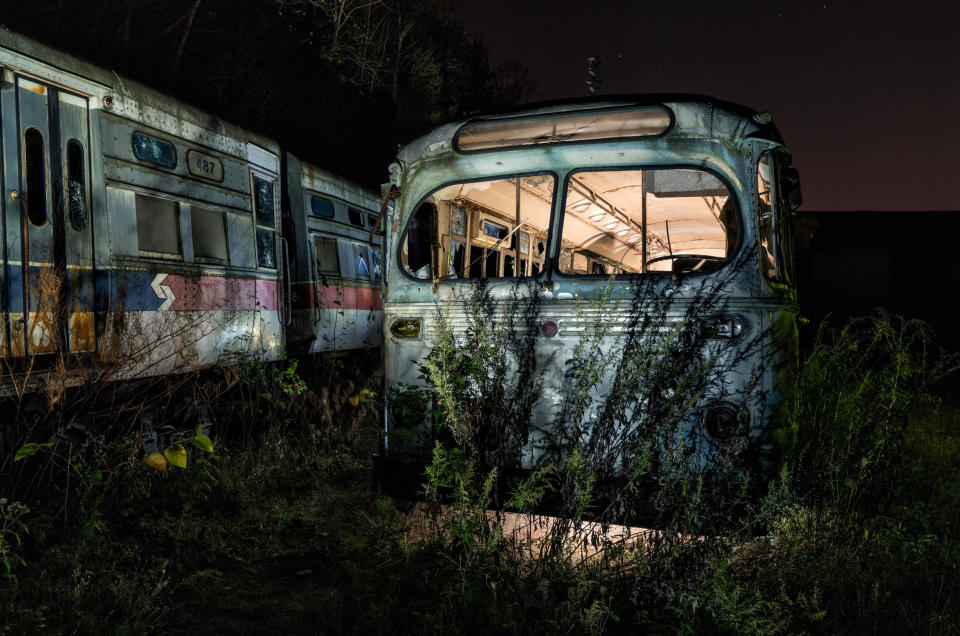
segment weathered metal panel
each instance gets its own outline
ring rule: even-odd
[[[163,133],[131,121],[122,119],[112,114],[104,113],[102,127],[103,155],[168,177],[172,181],[176,179],[197,188],[198,198],[218,202],[208,197],[216,197],[222,189],[246,196],[250,193],[248,170],[249,164],[243,156],[238,157],[216,152],[191,140]],[[134,154],[131,140],[134,132],[138,131],[173,143],[176,148],[177,160],[175,167],[169,171],[163,171],[154,166],[140,161]],[[223,180],[215,181],[198,178],[190,173],[190,164],[187,155],[190,150],[196,150],[213,155],[222,162]]]
[[[114,187],[106,187],[106,212],[109,217],[109,243],[112,254],[119,256],[139,256],[135,207],[135,193],[130,190]]]

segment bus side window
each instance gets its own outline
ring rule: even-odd
[[[776,256],[780,276],[784,282],[791,283],[795,278],[791,214],[802,202],[798,174],[795,168],[788,164],[788,157],[779,152],[774,161],[774,189],[775,197],[774,201],[777,249]]]
[[[545,236],[549,227],[555,181],[553,175],[532,175],[453,183],[438,189],[412,215],[401,240],[400,261],[406,273],[420,279],[431,279],[437,283],[454,280],[489,278],[514,278],[527,275],[527,263],[536,259],[542,265],[546,249]]]
[[[401,262],[405,267],[409,274],[421,279],[431,279],[431,245],[435,241],[437,209],[433,203],[426,201],[420,205],[408,226],[405,240],[402,245]]]
[[[765,276],[769,279],[775,279],[777,274],[774,258],[773,196],[772,192],[773,184],[770,154],[766,152],[760,156],[757,171],[757,192],[758,228],[760,247],[761,266]]]

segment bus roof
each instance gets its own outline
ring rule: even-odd
[[[560,121],[578,116],[617,113],[629,116],[629,112],[646,113],[666,110],[670,117],[669,125],[644,133],[629,125],[623,137],[657,136],[661,134],[677,137],[691,137],[723,139],[736,144],[748,137],[782,144],[782,138],[768,113],[759,112],[741,105],[701,95],[658,94],[582,98],[528,105],[516,111],[475,117],[444,125],[406,145],[397,156],[401,162],[407,163],[451,152],[478,152],[497,149],[509,150],[536,145],[560,144],[580,139],[553,137],[527,143],[466,149],[457,143],[457,139],[464,129],[488,127],[506,130],[514,123],[519,128],[536,121]],[[610,141],[619,135],[606,137],[592,137],[592,141]]]

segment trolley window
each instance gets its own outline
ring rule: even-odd
[[[39,226],[45,224],[47,219],[45,163],[44,152],[44,141],[42,133],[35,128],[30,127],[24,134],[24,143],[26,194],[26,205],[27,217],[32,225]]]
[[[220,262],[224,262],[228,259],[224,212],[195,206],[191,206],[191,222],[194,256],[198,259],[207,259]]]
[[[335,214],[335,210],[333,202],[325,198],[317,196],[311,196],[311,207],[312,213],[316,216],[327,218],[334,218]]]
[[[138,238],[138,247],[141,254],[146,256],[173,257],[182,256],[180,237],[179,210],[179,204],[174,201],[140,194],[136,194],[135,198]]]
[[[177,155],[175,146],[171,142],[136,131],[132,133],[131,139],[134,156],[139,160],[154,164],[172,170],[177,164]]]
[[[348,217],[351,224],[360,227],[364,227],[365,223],[364,213],[354,208],[348,208]]]
[[[256,229],[257,257],[259,267],[273,269],[277,268],[276,253],[275,208],[275,195],[274,180],[257,174],[253,174],[253,189]]]
[[[314,243],[317,272],[321,275],[334,275],[339,276],[341,272],[339,260],[337,241],[333,238],[315,236]]]
[[[84,154],[82,144],[76,139],[71,139],[67,144],[67,182],[68,214],[71,225],[77,232],[86,229],[87,221],[85,183]]]
[[[355,243],[351,243],[355,277],[360,278],[369,279],[371,275],[370,259],[367,245]]]

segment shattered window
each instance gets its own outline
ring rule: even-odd
[[[133,153],[137,159],[173,170],[177,163],[177,155],[175,146],[171,142],[138,132],[134,132],[131,137]]]
[[[574,173],[569,180],[565,198],[559,270],[564,274],[604,276],[614,273],[638,274],[651,272],[706,273],[720,267],[732,254],[739,238],[739,223],[734,199],[726,186],[708,171],[691,168],[586,171]]]
[[[417,278],[438,280],[513,277],[525,275],[527,259],[520,261],[520,254],[539,244],[541,260],[544,254],[556,179],[551,175],[532,175],[451,184],[440,189],[423,202],[408,223],[400,243],[400,262],[406,272]]]
[[[515,256],[511,254],[507,254],[504,256],[504,260],[503,277],[512,277],[517,275],[514,270]]]
[[[257,243],[258,263],[259,267],[265,268],[276,269],[276,255],[275,236],[274,232],[258,227],[256,231]]]
[[[462,237],[466,236],[466,212],[462,207],[454,206],[451,212],[451,234]]]
[[[87,225],[86,199],[85,188],[85,175],[83,155],[83,147],[77,139],[71,139],[67,145],[67,179],[68,213],[71,225],[76,231],[83,231]]]
[[[254,215],[257,227],[256,232],[258,266],[264,268],[277,269],[276,251],[275,210],[276,203],[274,182],[272,178],[253,173],[252,175],[254,207]]]
[[[462,241],[452,239],[449,257],[448,277],[453,278],[462,278],[467,274],[464,270],[466,247]]]
[[[352,247],[354,259],[354,268],[355,276],[359,278],[370,278],[369,254],[367,246],[361,244],[353,243]]]
[[[371,278],[376,281],[380,281],[382,278],[382,259],[380,249],[372,249],[370,253],[371,255],[371,264],[372,268],[371,273]]]
[[[787,157],[765,151],[759,159],[757,172],[758,210],[758,228],[760,241],[761,263],[764,274],[768,279],[789,283],[793,277],[793,238],[791,232],[790,214],[791,206],[786,189],[790,185],[784,186],[783,171],[788,168]],[[795,170],[792,178],[796,179]]]
[[[274,184],[273,180],[257,175],[253,175],[256,218],[257,225],[273,227],[275,223],[275,207]]]

